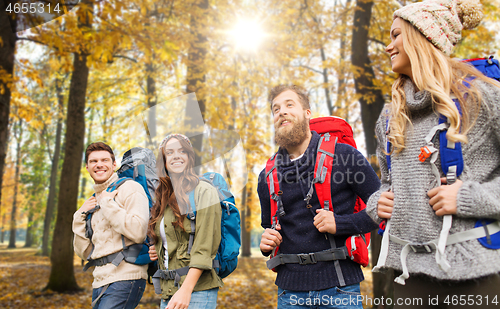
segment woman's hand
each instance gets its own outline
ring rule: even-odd
[[[189,305],[191,297],[192,292],[188,289],[181,286],[178,291],[174,293],[174,294],[171,298],[166,308],[169,309],[187,309]]]
[[[149,247],[149,252],[148,250],[149,256],[151,261],[154,261],[158,259],[158,256],[154,245]]]
[[[430,199],[429,202],[435,212],[436,216],[452,215],[457,213],[457,198],[458,192],[460,188],[463,183],[461,180],[457,180],[454,184],[446,186],[447,182],[446,178],[441,178],[441,183],[445,184],[438,187],[432,189],[428,191],[428,195]]]
[[[386,192],[382,192],[380,197],[378,201],[377,210],[377,214],[380,218],[385,219],[389,219],[391,218],[394,205],[394,195],[395,194],[390,191]]]
[[[203,272],[203,270],[201,269],[191,267],[189,270],[187,275],[183,283],[177,292],[174,293],[168,304],[166,308],[169,309],[187,309],[189,305],[191,297],[192,292],[198,280]]]

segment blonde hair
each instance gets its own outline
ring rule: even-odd
[[[440,51],[430,42],[414,27],[408,22],[401,18],[401,31],[404,49],[410,60],[413,82],[420,91],[425,90],[431,93],[433,110],[446,117],[451,123],[446,135],[449,141],[467,143],[466,135],[476,120],[481,102],[481,94],[473,83],[464,84],[464,79],[469,76],[474,77],[498,86],[498,84],[478,71],[472,66],[450,58]],[[388,137],[393,146],[391,152],[400,153],[405,147],[405,132],[408,124],[412,124],[406,103],[406,98],[403,86],[408,76],[400,74],[392,86],[392,101],[390,111],[390,131]],[[450,97],[450,93],[456,96],[459,102],[462,113],[461,115]],[[463,96],[467,93],[468,99],[467,105]]]

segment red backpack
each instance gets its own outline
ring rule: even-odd
[[[356,148],[356,144],[353,138],[353,132],[351,126],[342,118],[329,116],[316,118],[310,120],[310,127],[311,131],[315,131],[321,136],[318,146],[313,183],[320,203],[325,210],[333,211],[333,206],[331,196],[331,178],[335,148],[337,142],[348,144]],[[328,237],[332,248],[326,251],[304,254],[279,254],[279,247],[274,249],[270,259],[267,263],[268,268],[274,270],[276,266],[288,263],[311,264],[321,261],[334,261],[339,281],[342,286],[343,279],[338,260],[348,258],[366,267],[369,262],[368,246],[370,241],[370,232],[363,235],[354,235],[347,238],[345,247],[337,248],[333,237]],[[279,216],[284,214],[284,210],[280,195],[282,194],[279,187],[276,162],[275,159],[276,155],[274,155],[267,161],[266,168],[266,178],[270,194],[271,214],[271,222],[273,230],[279,222]],[[354,212],[354,214],[366,208],[365,203],[357,196]],[[312,198],[312,187],[307,196],[306,203]],[[312,207],[309,203],[308,208]]]

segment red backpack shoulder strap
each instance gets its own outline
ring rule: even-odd
[[[331,178],[335,148],[338,138],[330,136],[330,133],[325,133],[319,140],[314,175],[314,185],[320,204],[323,209],[333,211],[333,208],[331,196]]]
[[[284,211],[280,196],[281,192],[278,179],[277,171],[276,154],[275,154],[266,162],[265,175],[267,184],[269,189],[270,201],[271,209],[270,209],[272,229],[279,223],[278,215],[284,215]]]

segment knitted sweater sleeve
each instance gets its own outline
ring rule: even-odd
[[[476,149],[473,154],[473,160],[483,168],[483,170],[478,169],[473,178],[464,181],[457,194],[457,216],[472,218],[487,218],[500,219],[500,120],[500,88],[483,82],[478,82],[477,85],[480,90],[482,95],[481,110],[475,126],[483,127],[481,136],[476,136],[472,134],[474,130],[468,136],[470,147]],[[485,175],[486,168],[491,171]],[[492,158],[497,161],[491,162]]]
[[[258,189],[257,189],[261,207],[261,226],[265,229],[272,227],[271,220],[271,210],[269,190],[265,176],[265,168],[260,174],[258,180]],[[265,256],[269,256],[273,251],[265,252],[260,252]]]
[[[388,106],[385,106],[382,111],[380,115],[376,124],[376,135],[378,143],[377,150],[377,156],[379,164],[381,176],[381,184],[380,189],[374,192],[370,197],[367,203],[366,213],[376,222],[379,223],[383,220],[377,216],[377,211],[378,201],[382,192],[386,192],[390,190],[391,186],[391,182],[389,176],[389,170],[385,152],[386,141],[386,137],[385,133],[386,129],[386,122],[387,118],[386,113]]]
[[[265,169],[260,174],[258,180],[258,194],[260,202],[261,208],[261,225],[264,229],[272,227],[271,220],[271,210],[269,190],[266,180],[265,175]]]
[[[142,243],[146,237],[147,228],[149,217],[149,201],[141,185],[133,181],[127,181],[118,189],[118,193],[114,200],[110,199],[103,199],[100,203],[101,209],[113,229],[118,233],[135,243]]]
[[[72,228],[74,235],[73,245],[76,254],[81,258],[86,260],[89,255],[91,251],[91,246],[90,239],[84,236],[86,231],[85,228],[86,221],[85,220],[86,216],[78,209],[74,214],[73,219]]]
[[[348,177],[345,179],[350,186],[352,191],[366,203],[370,196],[380,188],[380,180],[364,156],[356,149],[348,145],[338,144],[336,148],[336,152],[340,157],[338,160],[342,162],[337,167],[345,173]],[[377,228],[377,224],[367,215],[366,211],[360,211],[360,212],[348,214],[335,214],[335,221],[337,230],[336,235],[346,235],[363,234],[371,231]],[[332,184],[335,183],[335,174],[332,174]],[[355,159],[343,161],[342,157],[351,158]],[[340,154],[338,150],[342,150]]]

